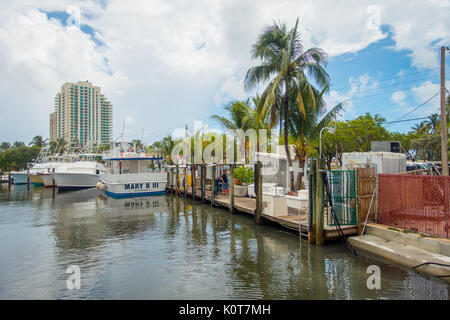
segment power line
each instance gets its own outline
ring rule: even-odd
[[[420,71],[404,75],[397,76],[388,78],[385,78],[380,80],[374,79],[375,80],[371,80],[368,82],[376,83],[403,78],[405,78],[419,74],[425,73],[424,74],[433,72],[438,69],[440,68],[438,67],[436,68],[432,68],[424,71]],[[336,91],[350,88],[353,86],[344,86],[346,87],[335,88],[332,90],[336,90]]]
[[[420,104],[414,108],[410,111],[406,113],[402,116],[398,118],[398,120],[402,119],[402,118],[411,113],[412,113],[430,101],[440,94],[439,90],[438,92],[425,101]]]

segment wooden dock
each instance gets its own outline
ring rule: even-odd
[[[279,225],[293,231],[298,232],[300,236],[307,237],[308,233],[308,227],[307,214],[305,213],[294,214],[285,216],[273,216],[262,213],[261,217],[268,221]],[[240,197],[234,196],[234,210],[241,213],[254,215],[256,210],[256,199],[248,197]],[[204,200],[215,205],[230,209],[230,195],[216,195],[213,199],[211,190],[205,190]],[[327,241],[340,239],[340,234],[337,228],[328,224],[328,212],[325,211],[324,220],[324,238]],[[356,235],[358,232],[358,225],[353,226],[340,226],[345,235]],[[195,195],[195,199],[201,199],[201,188],[197,187]],[[186,195],[192,198],[192,188],[188,187]],[[179,188],[181,194],[184,194],[183,187]]]

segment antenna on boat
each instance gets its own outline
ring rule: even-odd
[[[121,135],[121,139],[122,141],[120,142],[124,142],[125,127],[125,121],[123,121],[123,127]]]

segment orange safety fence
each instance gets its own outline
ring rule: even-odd
[[[450,176],[444,176],[414,175],[398,174],[378,174],[378,223],[390,226],[428,234],[439,237],[449,238],[450,213],[449,209],[450,205]]]

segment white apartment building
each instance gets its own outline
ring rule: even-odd
[[[94,86],[88,81],[79,81],[75,83],[68,82],[62,85],[61,91],[57,93],[54,102],[54,112],[50,114],[50,141],[55,141],[59,138],[63,138],[68,142],[77,141],[83,144],[94,142],[100,144],[107,144],[111,142],[112,138],[112,105],[106,97],[102,94],[99,86]]]

